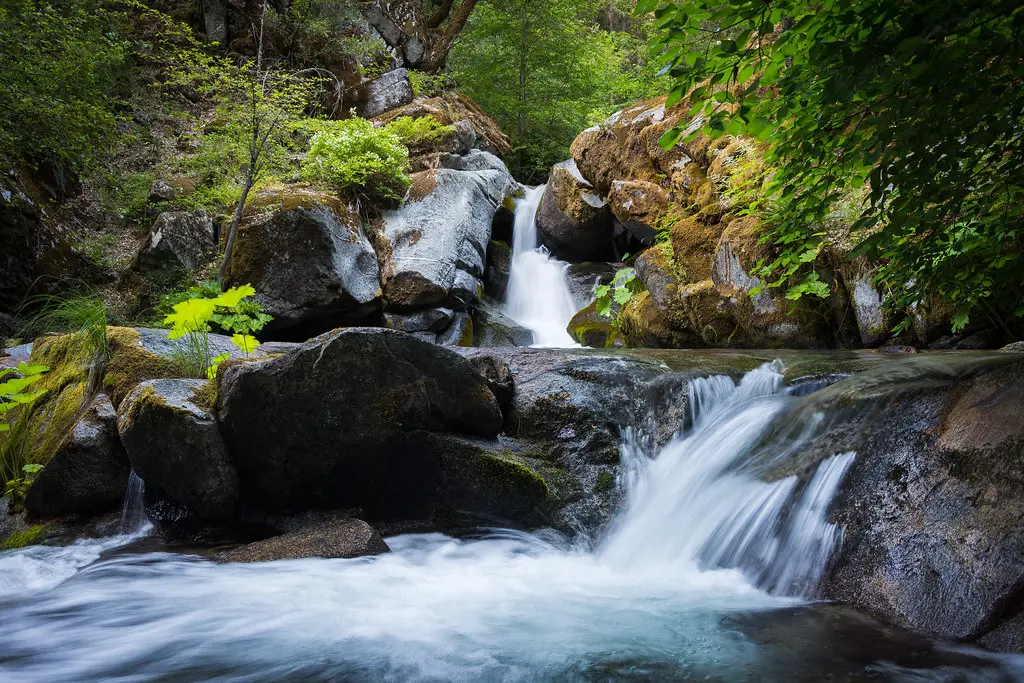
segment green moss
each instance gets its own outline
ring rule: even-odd
[[[139,333],[129,328],[109,328],[108,335],[111,352],[102,386],[116,408],[136,386],[145,381],[156,379],[177,378],[183,377],[183,373],[176,363],[146,350],[141,346]]]
[[[606,471],[601,471],[598,475],[593,490],[596,493],[602,493],[614,489],[615,485],[615,477]]]
[[[24,530],[13,534],[0,546],[0,551],[17,549],[36,544],[40,541],[44,539],[47,530],[45,525],[35,525]]]
[[[595,348],[607,348],[613,345],[618,335],[618,331],[611,319],[598,315],[596,308],[598,303],[594,302],[577,313],[570,322],[567,329],[570,335],[580,344]]]
[[[217,380],[206,381],[199,389],[197,389],[193,394],[192,400],[193,404],[205,411],[211,413],[215,412],[218,399],[219,389]]]

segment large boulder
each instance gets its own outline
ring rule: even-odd
[[[386,73],[375,79],[362,84],[356,92],[356,109],[360,116],[367,118],[372,118],[407,104],[413,101],[414,96],[407,69],[401,68]]]
[[[379,312],[381,297],[378,257],[364,232],[360,216],[331,195],[302,188],[276,188],[261,192],[250,205],[239,231],[229,268],[228,285],[252,284],[258,292],[257,299],[274,319],[265,329],[274,335],[290,329],[290,336],[301,336],[363,321]]]
[[[511,272],[512,250],[507,242],[495,240],[491,240],[487,248],[484,278],[484,288],[487,295],[499,301],[505,301]]]
[[[493,304],[479,307],[473,316],[474,326],[474,347],[500,347],[505,346],[528,347],[535,343],[535,338],[532,331],[523,327],[503,314],[499,308]]]
[[[652,244],[664,218],[668,211],[671,199],[670,193],[659,185],[652,182],[635,180],[615,180],[612,184],[610,199],[611,210],[622,227],[643,244]]]
[[[193,211],[189,212],[164,212],[159,215],[146,238],[141,242],[133,265],[138,270],[148,272],[171,270],[177,269],[191,272],[208,263],[216,250],[215,228],[212,218],[204,211]]]
[[[618,270],[626,266],[620,263],[596,262],[571,263],[567,268],[566,275],[571,294],[578,309],[585,308],[595,300],[594,292],[597,286],[611,284]]]
[[[117,426],[132,467],[150,489],[155,488],[203,518],[218,521],[232,521],[239,515],[239,477],[225,448],[216,419],[209,411],[206,393],[211,390],[206,380],[174,380],[154,380],[142,383],[131,392],[118,409]]]
[[[426,453],[421,433],[453,433],[480,438],[494,438],[501,429],[502,415],[488,384],[465,359],[452,351],[399,332],[380,329],[349,329],[324,335],[279,358],[232,365],[221,372],[218,408],[222,432],[240,474],[244,501],[251,507],[269,510],[361,507],[374,517],[423,518],[432,514],[437,503],[441,474],[437,460]]]
[[[87,411],[41,472],[35,478],[25,500],[25,507],[30,516],[46,518],[72,514],[102,513],[120,506],[123,500],[130,469],[129,462],[118,433],[116,414],[109,399],[101,394],[94,399]]]
[[[558,258],[571,261],[581,261],[609,259],[613,256],[612,236],[613,232],[612,214],[607,199],[597,193],[593,185],[583,177],[573,159],[553,166],[536,218],[538,235],[543,244]]]
[[[367,523],[357,519],[337,519],[313,525],[268,539],[241,546],[220,555],[222,561],[250,563],[311,558],[346,559],[390,553],[388,546],[376,531]]]
[[[1019,524],[1024,512],[1024,425],[1018,417],[1024,407],[1024,362],[995,354],[989,357],[972,355],[915,364],[914,385],[903,381],[901,394],[888,396],[884,388],[892,373],[883,367],[868,381],[867,373],[806,400],[806,415],[841,406],[848,419],[836,421],[802,451],[789,470],[775,474],[806,473],[820,460],[842,451],[857,452],[831,516],[846,528],[843,544],[821,589],[822,597],[848,602],[888,622],[945,638],[973,640],[1024,652],[1024,633],[1018,628],[1024,609],[1019,590],[1024,583],[1024,528]]]
[[[404,206],[386,214],[383,229],[377,238],[378,250],[382,256],[385,308],[390,312],[406,313],[446,303],[458,283],[470,278],[477,280],[483,277],[486,252],[496,211],[515,188],[514,181],[498,158],[479,152],[482,157],[479,170],[438,169],[413,175],[413,184]]]

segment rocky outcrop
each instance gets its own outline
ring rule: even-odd
[[[88,410],[40,473],[35,478],[25,500],[25,507],[30,516],[40,518],[56,517],[66,515],[102,513],[121,506],[130,469],[128,458],[121,443],[117,428],[115,411],[109,399],[101,394],[93,400]]]
[[[462,130],[460,134],[466,148],[476,148],[502,158],[507,157],[511,151],[511,146],[508,138],[501,130],[497,123],[480,108],[478,104],[466,95],[449,92],[437,97],[426,98],[421,96],[410,103],[377,117],[379,123],[387,123],[401,117],[417,118],[430,116],[443,125],[450,125]],[[468,139],[471,132],[472,140]]]
[[[390,553],[388,546],[376,531],[367,523],[357,519],[339,519],[316,524],[285,534],[239,547],[221,554],[219,559],[228,562],[252,563],[311,558],[346,559]]]
[[[523,327],[503,314],[495,304],[490,304],[478,308],[473,317],[474,325],[474,347],[504,347],[508,346],[525,347],[532,346],[535,342],[533,332]]]
[[[158,216],[148,235],[140,244],[133,266],[138,270],[149,272],[177,269],[189,272],[194,271],[207,263],[216,250],[215,230],[213,221],[205,211],[192,212],[164,212]]]
[[[372,118],[412,102],[414,97],[407,69],[401,68],[390,71],[375,79],[362,84],[356,92],[357,110],[360,116],[367,118]]]
[[[131,392],[118,409],[118,429],[132,467],[150,488],[157,489],[206,519],[224,521],[234,520],[239,514],[239,477],[228,455],[215,418],[203,404],[202,394],[207,383],[201,380],[153,380],[141,384]]]
[[[618,263],[596,262],[571,263],[566,270],[566,275],[570,291],[577,308],[581,309],[586,307],[595,300],[594,291],[598,286],[610,284],[614,278],[619,269],[625,267],[624,264]]]
[[[573,159],[553,166],[536,218],[538,237],[556,258],[571,261],[581,261],[610,259],[614,256],[612,246],[613,224],[608,200],[596,192],[592,184],[583,177]]]
[[[442,307],[461,312],[471,311],[478,301],[485,269],[485,258],[495,213],[515,188],[515,183],[499,159],[485,152],[476,152],[460,159],[467,170],[441,169],[414,174],[412,188],[404,206],[385,215],[385,222],[376,240],[382,263],[385,310],[390,314],[407,315],[427,308]]]
[[[380,273],[377,256],[364,232],[361,217],[333,196],[307,189],[290,187],[265,190],[251,201],[239,230],[229,269],[228,286],[251,284],[257,291],[257,299],[274,319],[266,328],[266,333],[293,337],[360,322],[379,314],[381,299]]]
[[[327,334],[280,358],[230,366],[221,373],[218,409],[224,437],[241,478],[243,497],[249,506],[270,510],[363,507],[374,517],[419,518],[431,515],[437,503],[441,476],[438,462],[425,451],[423,433],[451,433],[487,439],[496,437],[501,428],[501,411],[485,380],[454,352],[392,330],[353,329]]]

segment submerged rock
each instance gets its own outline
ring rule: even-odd
[[[268,539],[248,544],[221,554],[220,559],[227,562],[251,563],[310,558],[345,559],[376,555],[391,552],[386,543],[370,525],[358,519],[341,519],[324,522]]]
[[[132,467],[149,488],[156,488],[204,518],[219,521],[230,521],[237,517],[239,510],[239,484],[238,475],[226,450],[215,418],[204,406],[203,391],[208,389],[206,380],[150,380],[135,388],[122,403],[118,411],[118,429]]]
[[[486,381],[457,353],[405,334],[383,329],[352,329],[326,334],[279,358],[230,366],[221,373],[219,407],[222,431],[241,478],[243,495],[248,505],[267,510],[302,510],[310,508],[362,507],[375,517],[415,519],[430,515],[436,502],[440,473],[437,461],[409,442],[409,432],[446,432],[493,439],[501,429],[501,411]]]
[[[130,468],[129,462],[118,433],[116,414],[109,398],[101,394],[93,400],[88,410],[40,473],[35,478],[25,500],[25,508],[32,517],[54,517],[71,514],[101,513],[119,507],[123,501]]]

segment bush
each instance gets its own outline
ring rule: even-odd
[[[345,121],[320,123],[311,141],[310,149],[303,164],[303,175],[308,181],[328,185],[350,200],[361,197],[389,202],[400,202],[411,182],[407,174],[409,152],[397,135],[385,129],[376,128],[371,122],[357,117]]]
[[[394,120],[385,126],[384,130],[393,134],[408,148],[411,154],[423,153],[432,150],[435,146],[442,145],[450,141],[454,141],[456,131],[454,126],[441,124],[434,117],[428,116],[415,118],[404,116]]]

